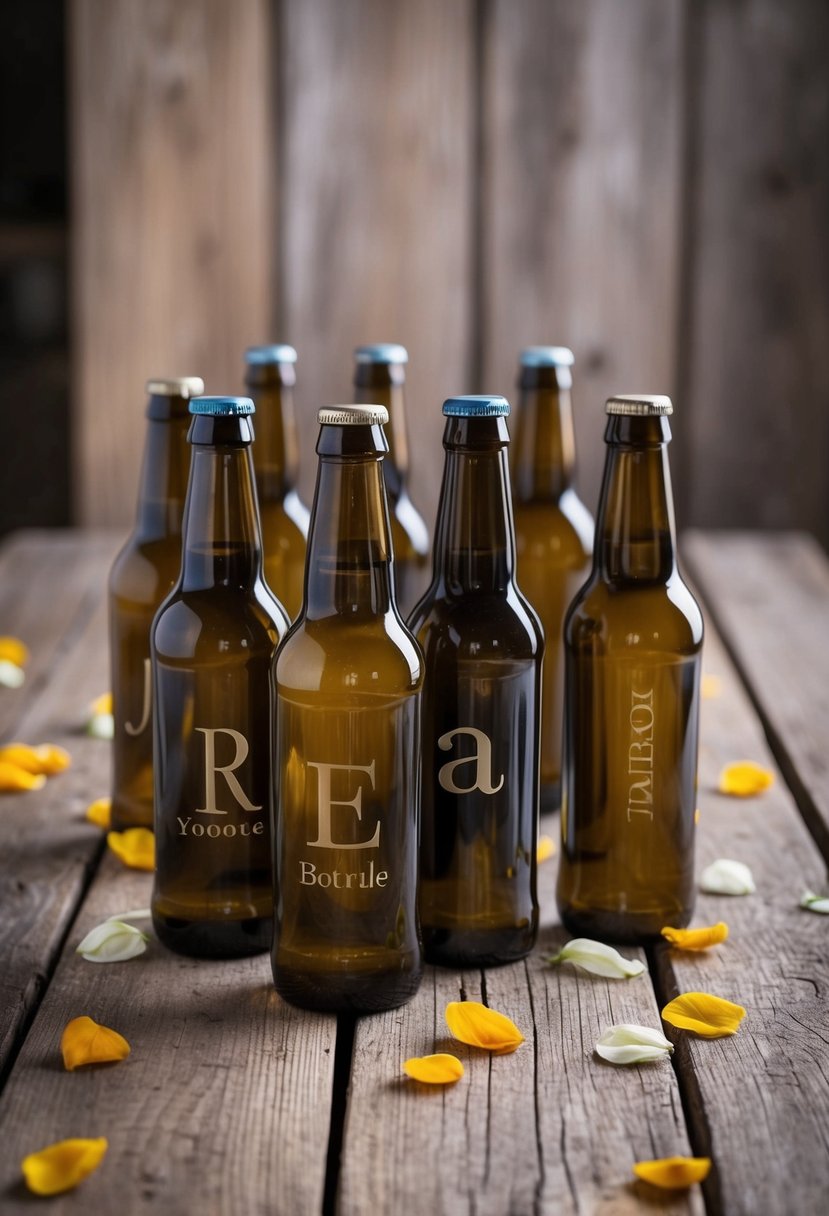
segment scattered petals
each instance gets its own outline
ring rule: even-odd
[[[0,636],[0,661],[7,662],[18,668],[24,668],[30,657],[28,648],[21,640],[11,636]]]
[[[703,1181],[708,1176],[712,1164],[710,1158],[701,1158],[674,1156],[674,1157],[638,1162],[632,1168],[635,1175],[640,1179],[663,1189],[676,1190],[685,1189],[696,1183]]]
[[[752,873],[749,867],[743,863],[732,859],[717,859],[703,870],[700,879],[700,888],[703,892],[711,894],[738,895],[753,894],[756,890]]]
[[[552,837],[546,834],[542,834],[538,839],[537,852],[537,863],[541,864],[555,855],[556,847],[555,843]]]
[[[88,807],[85,814],[86,820],[103,829],[109,829],[111,825],[111,799],[107,797],[95,800]]]
[[[25,673],[21,667],[5,659],[0,659],[0,685],[13,689],[21,687],[25,680]]]
[[[108,692],[99,696],[91,702],[89,707],[91,716],[105,715],[113,713],[113,707],[112,694]]]
[[[61,1193],[73,1188],[98,1168],[108,1148],[107,1138],[94,1139],[69,1139],[55,1143],[24,1158],[21,1166],[28,1189],[38,1195],[47,1196]]]
[[[621,979],[637,977],[645,970],[644,964],[638,960],[626,959],[615,948],[593,940],[580,938],[569,941],[558,954],[547,959],[551,965],[557,965],[563,962],[570,962],[593,974],[607,978]]]
[[[15,764],[0,759],[0,790],[5,792],[34,790],[42,788],[46,783],[46,779],[44,775],[33,774]]]
[[[129,960],[145,952],[148,938],[142,931],[122,920],[110,919],[95,927],[83,939],[75,950],[86,960],[95,963],[111,963]]]
[[[723,922],[719,922],[715,925],[692,929],[677,929],[669,927],[662,928],[661,933],[674,948],[691,951],[702,951],[725,941],[728,936],[728,926]]]
[[[649,1062],[666,1058],[674,1051],[673,1045],[660,1031],[648,1027],[632,1024],[620,1024],[609,1027],[601,1036],[595,1046],[596,1053],[604,1060],[617,1065],[628,1065]]]
[[[92,737],[107,741],[114,739],[114,717],[110,714],[99,714],[91,717],[87,724],[87,733]]]
[[[144,827],[135,827],[121,832],[109,831],[107,837],[108,846],[125,865],[131,868],[149,871],[153,871],[155,864],[155,841],[153,831]]]
[[[446,1008],[445,1019],[453,1037],[463,1043],[499,1054],[507,1054],[516,1050],[524,1041],[524,1037],[510,1018],[475,1001],[449,1002]]]
[[[464,1067],[462,1063],[456,1056],[446,1053],[440,1053],[421,1057],[416,1057],[406,1060],[402,1066],[408,1076],[417,1081],[427,1084],[447,1084],[457,1082],[464,1074]]]
[[[64,1029],[61,1039],[60,1046],[66,1070],[72,1071],[78,1067],[91,1064],[119,1061],[127,1057],[130,1052],[130,1046],[126,1039],[115,1031],[99,1024],[87,1016],[81,1016],[71,1020]]]
[[[704,993],[691,992],[680,995],[666,1005],[662,1011],[662,1018],[670,1024],[680,1029],[688,1030],[703,1038],[716,1038],[733,1035],[737,1031],[746,1011],[743,1007],[724,999]]]
[[[816,913],[825,914],[829,914],[829,896],[825,895],[819,895],[809,890],[805,890],[800,901],[800,907],[804,908]]]
[[[711,674],[703,674],[701,682],[701,697],[703,700],[710,699],[716,699],[720,697],[722,688],[722,684],[721,680],[718,676]]]
[[[68,768],[71,763],[71,755],[64,749],[54,744],[44,744],[34,747],[21,743],[11,743],[0,748],[0,763],[5,762],[13,764],[31,774],[40,775],[54,775]]]
[[[753,761],[740,761],[726,766],[722,771],[719,778],[718,788],[721,793],[737,797],[751,797],[760,794],[774,783],[774,773]]]

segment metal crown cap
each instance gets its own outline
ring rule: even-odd
[[[671,399],[665,395],[641,394],[623,394],[613,396],[606,401],[606,413],[610,415],[617,415],[651,417],[671,415],[673,411]]]
[[[530,346],[523,349],[520,356],[520,365],[524,367],[571,367],[574,362],[573,352],[568,348],[561,346]]]
[[[249,364],[259,365],[292,364],[297,362],[297,352],[293,346],[286,344],[264,344],[249,346],[245,352],[245,361]]]
[[[354,351],[354,357],[357,363],[392,364],[407,364],[409,356],[406,348],[401,345],[392,343],[381,343],[357,346]]]
[[[388,424],[389,416],[386,406],[367,404],[358,405],[338,405],[321,408],[318,413],[318,421],[321,426],[328,425],[346,426]]]
[[[152,378],[146,381],[145,390],[148,395],[167,396],[178,396],[187,399],[204,393],[204,382],[201,378],[192,376],[184,377]]]
[[[493,417],[504,417],[510,415],[510,407],[507,399],[502,396],[480,395],[452,396],[443,402],[442,413],[448,417],[464,417],[468,418]]]
[[[196,396],[189,402],[189,412],[194,415],[204,415],[220,417],[245,417],[255,413],[255,407],[253,402],[249,397],[227,396]]]

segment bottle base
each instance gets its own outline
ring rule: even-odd
[[[266,952],[271,947],[273,923],[271,917],[253,917],[242,920],[224,922],[215,920],[198,921],[159,915],[153,912],[153,924],[156,935],[161,943],[173,952],[190,957],[205,959],[225,959],[245,957]]]
[[[537,929],[526,926],[519,929],[462,930],[421,926],[425,961],[441,966],[462,968],[502,966],[518,961],[529,955],[535,943]]]
[[[623,912],[605,909],[577,909],[559,906],[559,912],[563,926],[575,937],[583,937],[607,943],[644,946],[662,940],[661,929],[668,925],[677,928],[686,927],[690,921],[693,910],[636,913],[628,911]]]
[[[274,963],[273,968],[274,984],[278,995],[290,1004],[300,1008],[320,1012],[345,1012],[365,1014],[377,1013],[397,1008],[412,999],[420,986],[423,971],[420,966],[413,970],[402,971],[400,967],[376,974],[357,973],[347,974],[333,970],[312,972]]]

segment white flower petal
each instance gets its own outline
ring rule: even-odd
[[[112,740],[114,736],[114,718],[112,714],[96,714],[91,717],[87,724],[87,733],[93,737],[105,740]]]
[[[142,908],[144,909],[131,910],[123,913],[117,914],[107,918],[107,921],[117,921],[115,920],[125,921],[137,919],[147,919],[152,916],[152,912],[150,908]]]
[[[756,889],[750,868],[742,862],[729,859],[718,859],[705,868],[700,878],[700,889],[705,893],[732,895],[742,895],[754,893]]]
[[[0,685],[10,688],[18,688],[25,682],[25,673],[23,669],[16,664],[4,659],[0,661]]]
[[[89,962],[106,963],[124,961],[135,957],[145,952],[148,936],[133,926],[118,920],[107,920],[90,931],[78,946],[76,952]]]
[[[554,965],[564,962],[570,962],[593,974],[608,978],[620,979],[636,977],[645,970],[644,964],[637,960],[627,959],[622,956],[612,947],[592,939],[571,939],[557,955],[550,957],[547,961]]]
[[[665,1058],[673,1052],[673,1045],[659,1030],[633,1024],[619,1024],[608,1028],[601,1036],[596,1044],[595,1050],[600,1057],[613,1064],[622,1065],[650,1062]]]
[[[800,906],[814,912],[824,914],[829,914],[829,896],[823,895],[818,895],[810,890],[805,890],[800,901]]]

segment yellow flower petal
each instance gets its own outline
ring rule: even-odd
[[[107,836],[108,846],[127,867],[143,870],[153,871],[155,864],[155,844],[153,832],[145,827],[136,827],[120,832],[110,831]]]
[[[749,797],[757,795],[771,786],[774,781],[774,773],[753,761],[741,761],[727,765],[721,772],[718,785],[719,792],[736,797]]]
[[[34,747],[20,743],[11,743],[0,748],[0,762],[8,762],[14,764],[32,774],[39,775],[53,775],[62,771],[71,765],[71,755],[64,749],[52,744],[45,744]]]
[[[673,1190],[684,1189],[707,1178],[711,1168],[711,1159],[675,1156],[667,1158],[638,1162],[632,1168],[635,1175],[642,1180],[660,1188]]]
[[[553,838],[543,833],[539,838],[537,848],[537,863],[542,863],[555,855],[556,847]]]
[[[462,1063],[456,1056],[446,1053],[440,1053],[422,1057],[416,1057],[406,1060],[402,1066],[408,1076],[417,1081],[427,1084],[443,1084],[454,1083],[464,1075],[464,1067]]]
[[[717,699],[721,694],[722,683],[719,677],[711,674],[703,674],[701,682],[701,699]]]
[[[119,1061],[130,1054],[130,1046],[126,1039],[115,1031],[99,1024],[87,1016],[81,1016],[69,1021],[62,1034],[60,1045],[65,1067],[69,1072],[82,1065]]]
[[[510,1018],[475,1001],[449,1002],[446,1008],[445,1019],[453,1037],[463,1043],[499,1054],[507,1054],[516,1050],[524,1041],[524,1037]]]
[[[88,821],[103,829],[109,829],[111,825],[111,799],[107,797],[97,799],[90,804],[87,809],[85,815]]]
[[[705,993],[691,992],[680,995],[666,1005],[662,1011],[662,1018],[672,1026],[690,1031],[703,1038],[715,1038],[733,1035],[737,1030],[746,1012],[744,1008],[727,1000]]]
[[[17,638],[9,636],[0,636],[0,661],[7,661],[20,668],[25,666],[29,658],[29,651],[25,644]]]
[[[33,774],[18,766],[6,760],[0,760],[0,791],[9,792],[41,789],[45,784],[47,778],[43,775]]]
[[[91,702],[89,707],[90,717],[95,717],[101,715],[113,714],[112,693],[108,692],[98,696],[95,700]]]
[[[72,1189],[98,1168],[108,1148],[107,1138],[93,1139],[69,1139],[55,1143],[24,1158],[21,1167],[27,1185],[33,1193],[44,1196],[54,1195]]]
[[[726,940],[728,936],[728,927],[724,922],[720,922],[715,925],[693,929],[676,929],[669,927],[662,928],[661,933],[674,948],[694,951],[700,951],[705,950]]]

